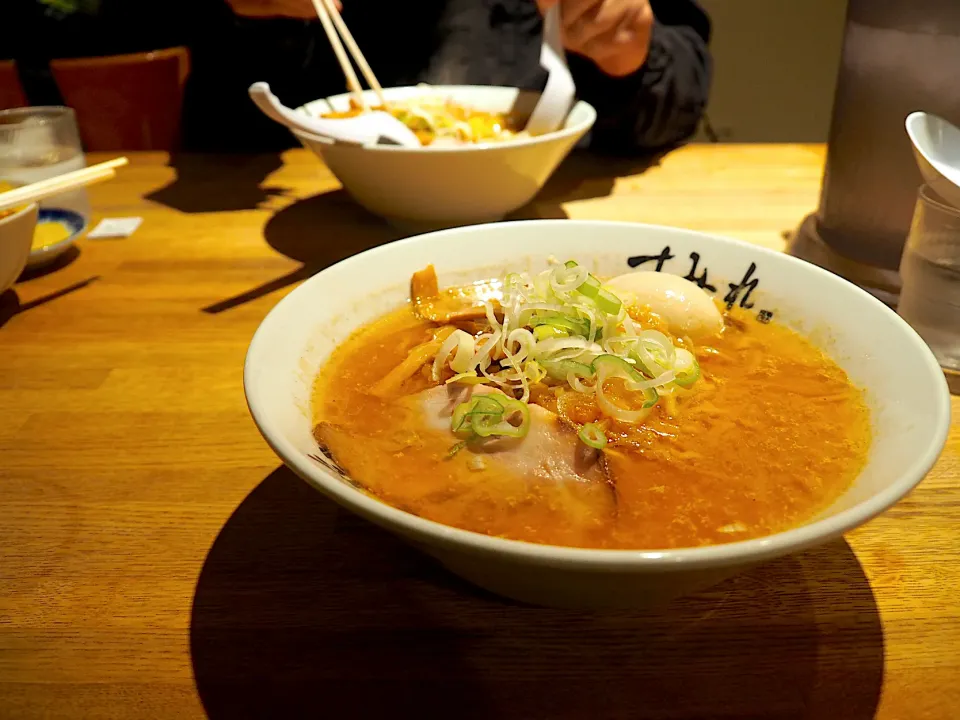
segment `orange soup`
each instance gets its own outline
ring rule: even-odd
[[[633,305],[607,291],[600,281],[571,262],[535,278],[509,276],[502,282],[439,291],[431,267],[413,277],[411,303],[361,329],[335,350],[315,381],[313,404],[315,436],[321,448],[366,492],[400,509],[444,524],[490,535],[545,544],[598,548],[655,549],[703,546],[759,537],[800,525],[825,508],[849,487],[864,465],[870,442],[869,414],[861,394],[838,365],[803,337],[776,323],[764,324],[738,308],[718,310],[716,330],[696,339],[676,335],[655,304]]]
[[[423,146],[438,144],[461,145],[506,141],[522,135],[522,124],[519,119],[510,114],[483,111],[467,107],[448,101],[432,98],[391,103],[388,107],[376,106],[371,109],[388,112],[407,126],[417,137]],[[326,113],[321,116],[329,119],[344,119],[358,116],[365,111],[351,99],[351,109]]]

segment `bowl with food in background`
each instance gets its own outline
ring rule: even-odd
[[[944,446],[950,419],[949,395],[943,374],[925,343],[894,312],[849,282],[795,258],[741,242],[680,229],[609,222],[531,221],[482,225],[431,233],[370,250],[321,271],[281,301],[261,323],[247,354],[243,384],[252,415],[264,438],[290,468],[329,498],[424,550],[455,573],[497,594],[533,604],[577,608],[636,607],[696,591],[761,562],[821,544],[873,518],[907,494],[929,471]]]
[[[320,158],[360,205],[402,227],[422,229],[498,220],[532,200],[563,159],[594,124],[596,112],[588,103],[577,101],[560,130],[536,136],[525,135],[522,128],[540,95],[514,88],[478,86],[421,86],[383,89],[391,112],[413,130],[424,145],[420,149],[378,144],[362,146],[339,143],[298,131],[296,137]],[[348,117],[360,112],[349,93],[308,103],[297,110],[312,117]],[[378,99],[371,91],[363,95],[369,107],[375,107]]]
[[[25,267],[29,256],[38,214],[38,207],[35,202],[25,206],[6,210],[0,210],[0,294],[12,286]]]

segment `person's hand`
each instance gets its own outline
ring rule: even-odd
[[[645,61],[648,53],[654,16],[648,0],[536,0],[540,9],[544,13],[559,2],[564,45],[566,49],[589,58],[606,74],[617,77],[628,75],[641,67]]]
[[[253,18],[276,18],[280,17],[306,19],[317,19],[317,14],[312,0],[226,0],[236,15]],[[340,0],[333,0],[338,12],[341,8]]]

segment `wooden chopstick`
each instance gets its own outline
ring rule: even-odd
[[[126,165],[129,160],[125,157],[115,158],[115,159],[80,169],[76,171],[55,176],[15,189],[19,191],[34,190],[42,190],[49,186],[58,185],[66,181],[70,181],[75,177],[80,178],[87,174],[94,174],[102,170],[113,169]]]
[[[122,157],[82,169],[50,178],[0,193],[0,211],[32,203],[64,192],[115,177],[115,169],[128,163],[127,157]]]
[[[345,51],[326,6],[323,0],[312,0],[315,10],[344,73],[349,91],[354,95],[361,108],[367,109],[367,105],[358,79],[350,60]]]
[[[331,0],[321,0],[324,4],[328,14],[365,79],[378,98],[380,105],[387,107],[388,103],[384,96],[382,88],[347,26]]]
[[[24,186],[16,190],[30,190],[30,193],[18,193],[14,196],[14,190],[7,193],[0,194],[0,210],[6,210],[29,204],[92,184],[113,178],[117,174],[111,168],[95,173],[87,174],[81,178],[68,179],[63,182],[38,189],[31,186]]]

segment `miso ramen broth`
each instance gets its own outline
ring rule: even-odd
[[[681,326],[657,294],[616,292],[638,278],[603,283],[572,261],[534,277],[519,275],[463,288],[439,290],[431,267],[413,276],[411,303],[362,328],[338,347],[321,370],[314,386],[313,411],[317,443],[369,494],[400,509],[444,524],[489,535],[546,544],[597,548],[650,549],[693,547],[760,537],[800,525],[828,506],[849,487],[864,465],[870,442],[870,417],[861,394],[838,365],[803,337],[775,322],[764,324],[740,309],[723,310],[708,297],[698,298],[704,321]],[[703,293],[692,284],[681,291]]]
[[[405,125],[415,134],[422,146],[452,146],[503,142],[525,136],[521,119],[509,113],[490,112],[464,106],[449,100],[425,97],[417,100],[395,101],[387,107],[377,106],[370,109],[388,112]],[[351,98],[350,110],[323,113],[322,117],[329,119],[344,119],[358,116],[366,111]]]

